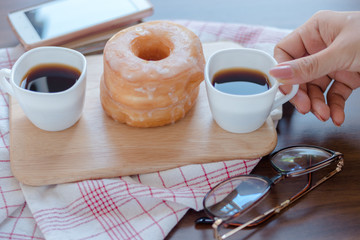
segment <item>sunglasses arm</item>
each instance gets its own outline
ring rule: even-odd
[[[212,226],[214,230],[215,239],[220,240],[226,239],[227,238],[231,236],[237,232],[258,221],[262,219],[267,216],[275,213],[276,214],[280,212],[281,212],[281,210],[287,207],[291,202],[289,199],[287,200],[286,200],[276,207],[273,208],[251,220],[232,230],[228,232],[221,236],[218,233],[218,227],[222,224],[222,220],[221,219],[217,219]]]

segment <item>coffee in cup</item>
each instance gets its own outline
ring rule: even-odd
[[[17,60],[12,69],[0,69],[0,86],[2,90],[8,93],[17,100],[25,114],[32,123],[39,128],[48,131],[60,131],[68,128],[75,124],[80,118],[84,106],[86,87],[86,58],[79,52],[71,49],[60,47],[39,47],[31,50],[25,53]]]
[[[279,82],[274,78],[268,74],[269,70],[277,64],[276,60],[271,56],[265,52],[259,50],[246,48],[230,49],[221,50],[211,55],[205,66],[205,81],[208,99],[213,118],[220,127],[227,131],[235,133],[246,133],[254,131],[261,127],[269,116],[271,111],[288,101],[297,93],[299,86],[294,84],[290,93],[276,97],[279,92]]]

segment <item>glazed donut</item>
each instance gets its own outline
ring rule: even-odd
[[[173,123],[185,116],[195,103],[199,89],[199,85],[204,78],[204,68],[205,62],[201,42],[195,34],[183,26],[167,21],[154,21],[136,25],[123,30],[114,35],[107,43],[104,49],[104,73],[100,85],[100,97],[103,108],[110,117],[119,122],[138,127],[155,127]]]

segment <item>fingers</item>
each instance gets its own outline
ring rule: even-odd
[[[294,105],[298,112],[305,114],[311,111],[318,119],[324,122],[331,118],[333,122],[336,126],[340,126],[344,122],[345,116],[344,112],[345,102],[352,92],[352,88],[340,82],[336,81],[332,81],[329,77],[318,79],[310,83],[300,85],[299,91],[296,95],[290,102]],[[280,88],[283,93],[289,92],[292,86],[286,85],[282,85]],[[324,94],[329,86],[331,86],[327,92],[326,99]]]
[[[311,109],[311,102],[309,97],[307,93],[307,88],[306,84],[304,84],[299,86],[299,89],[297,93],[290,101],[292,103],[299,113],[304,114],[308,113]],[[291,90],[291,86],[289,85],[282,85],[281,87],[280,85],[280,90],[284,93],[289,93]]]
[[[301,26],[295,30],[279,42],[275,47],[274,52],[274,56],[277,60],[280,63],[303,57],[309,55],[316,53],[326,48],[331,42],[325,42],[319,30],[319,24],[318,20],[316,16],[314,16],[302,26]]]
[[[294,31],[289,34],[289,35],[284,38],[275,46],[274,51],[274,56],[276,60],[280,63],[289,61],[306,55],[306,50],[303,42],[297,29]]]
[[[339,52],[339,44],[333,44],[335,38],[338,34],[340,30],[335,24],[331,24],[328,22],[339,22],[335,21],[343,18],[341,14],[327,11],[321,11],[313,16],[310,20],[290,34],[278,43],[274,50],[274,56],[280,64],[274,68],[270,70],[270,74],[276,78],[281,82],[285,84],[301,84],[327,75],[331,72],[338,70],[339,66],[345,66],[346,59],[340,57],[344,55]]]
[[[320,121],[327,121],[330,117],[336,126],[341,126],[345,119],[345,115],[344,110],[346,101],[351,94],[353,89],[357,88],[360,83],[360,74],[344,72],[343,74],[337,74],[337,80],[332,81],[329,77],[318,79],[310,83],[300,85],[299,91],[293,99],[291,99],[291,102],[300,113],[305,114],[311,111]],[[357,85],[349,85],[342,83],[340,80],[344,81],[343,77],[347,77],[346,80],[352,79],[351,83],[357,82]],[[290,91],[291,86],[287,85],[281,85],[281,91],[285,93]],[[328,89],[327,94],[325,99],[324,93]]]
[[[360,86],[360,76],[358,73],[350,72],[343,72],[345,71],[336,73],[333,77],[337,79],[332,85],[329,90],[327,94],[327,102],[330,108],[331,116],[333,123],[337,126],[341,126],[345,119],[345,112],[344,114],[345,103],[349,96],[351,95],[352,91]]]
[[[349,95],[351,94],[352,90],[348,88],[344,91],[343,89],[345,85],[341,83],[335,82],[332,87],[329,91],[327,98],[328,100],[328,104],[330,108],[331,113],[331,117],[333,121],[333,123],[337,126],[341,126],[345,119],[345,115],[344,110],[345,106],[345,102]],[[351,91],[346,91],[346,90],[350,90]]]
[[[308,93],[311,103],[311,111],[319,120],[324,121],[322,122],[327,121],[330,117],[330,109],[326,102],[324,94],[325,89],[326,91],[326,87],[320,85],[323,85],[321,80],[316,82],[318,83],[314,83],[308,84]]]
[[[323,76],[327,76],[328,73],[335,71],[338,65],[336,63],[336,56],[338,56],[338,50],[329,47],[319,52],[305,57],[303,57],[295,60],[284,62],[273,68],[269,71],[271,75],[277,79],[284,84],[300,84],[308,82],[319,78]]]

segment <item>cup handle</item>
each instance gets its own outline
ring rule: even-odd
[[[272,107],[271,111],[272,111],[278,107],[285,103],[295,96],[298,91],[299,87],[299,85],[297,84],[295,85],[293,85],[292,88],[291,92],[285,95],[283,95],[277,99],[275,101]]]
[[[13,90],[11,85],[7,79],[10,79],[11,75],[11,70],[9,69],[1,69],[0,72],[0,86],[2,90],[11,95],[13,95]]]

